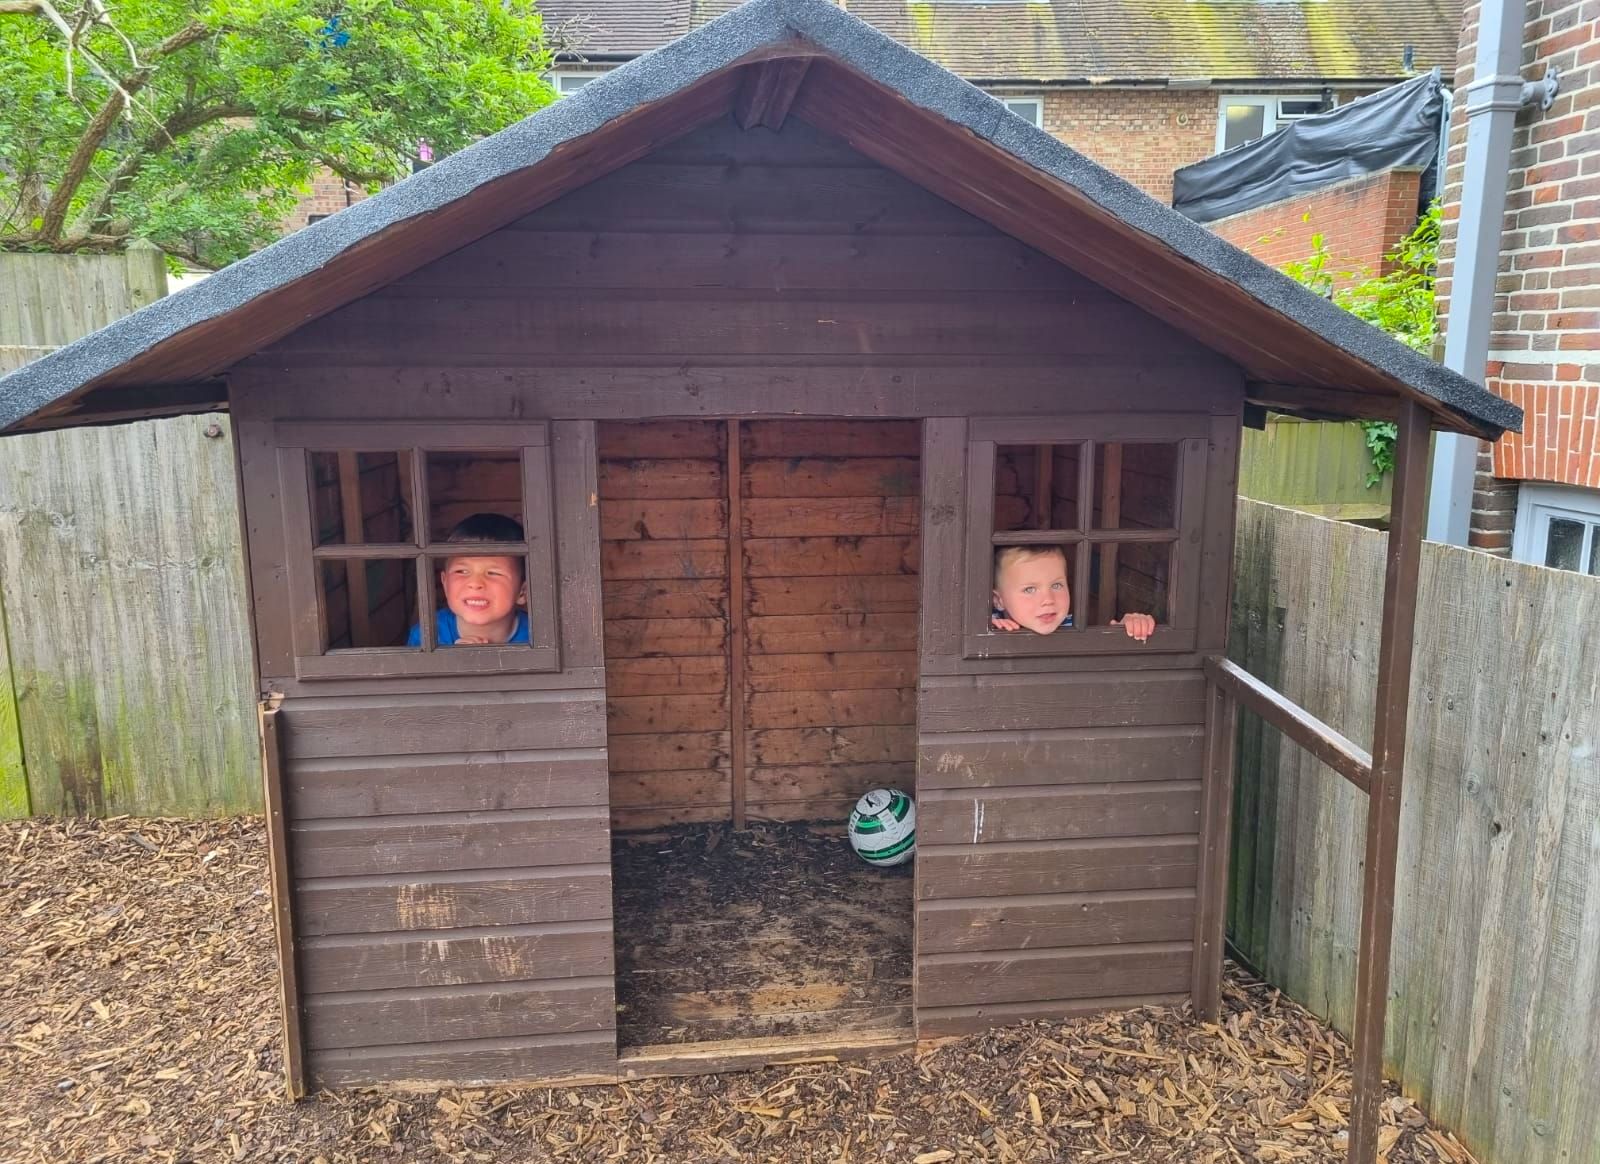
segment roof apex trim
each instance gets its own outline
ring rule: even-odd
[[[1426,359],[1226,242],[1005,109],[1002,103],[826,0],[750,0],[727,14],[596,79],[573,94],[372,197],[222,270],[201,283],[161,300],[0,379],[0,431],[96,382],[194,326],[223,316],[257,298],[305,278],[382,231],[465,197],[485,183],[539,164],[559,145],[591,134],[618,117],[679,93],[708,76],[769,49],[814,47],[909,101],[991,143],[1045,178],[1073,189],[1098,209],[1247,292],[1258,301],[1397,382],[1446,406],[1475,431],[1519,428],[1522,410],[1467,379]]]

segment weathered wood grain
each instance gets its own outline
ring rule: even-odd
[[[918,842],[980,844],[989,841],[1034,841],[1089,837],[1145,837],[1198,834],[1200,819],[1200,783],[1181,782],[1069,785],[1056,787],[924,791],[919,802]]]
[[[293,701],[282,712],[290,761],[315,758],[374,756],[408,751],[427,753],[603,747],[605,743],[602,692],[581,690],[565,691],[310,698]]]
[[[302,984],[308,995],[356,989],[369,991],[605,975],[613,972],[613,943],[609,919],[524,926],[498,926],[411,934],[386,933],[326,936],[303,939],[298,946]]]
[[[359,756],[297,761],[286,768],[286,798],[290,816],[295,822],[329,818],[359,818],[426,813],[471,812],[604,805],[606,761],[600,748],[545,752],[453,753],[419,756]]]
[[[974,788],[1124,781],[1198,780],[1201,774],[1203,730],[1198,724],[1117,729],[1104,727],[1033,730],[1002,735],[980,732],[924,733],[919,749],[920,783],[924,789]]]
[[[348,992],[310,996],[304,1005],[310,1050],[532,1035],[544,1035],[611,1030],[615,1025],[615,1000],[611,976],[541,982],[499,982],[430,988],[416,991]]]
[[[1056,867],[1048,850],[1040,850],[1032,864],[1015,863],[1001,874],[1001,862],[987,863],[985,853],[919,852],[919,863],[962,861],[960,873],[939,869],[940,881],[967,880],[976,898],[921,902],[918,907],[917,926],[919,947],[929,953],[1014,950],[1128,943],[1181,941],[1191,934],[1194,922],[1194,892],[1187,888],[1084,894],[1059,894],[1050,875]]]
[[[415,875],[320,878],[300,881],[296,887],[296,917],[299,931],[307,936],[398,931],[445,930],[493,925],[513,925],[606,919],[611,915],[610,866],[592,864],[492,871],[465,871]]]
[[[874,613],[913,613],[918,610],[919,590],[917,578],[911,574],[870,575],[862,573],[819,577],[779,576],[749,578],[747,589],[750,601],[750,613],[755,616],[795,614]]]
[[[329,1088],[387,1082],[439,1083],[462,1080],[489,1082],[533,1082],[586,1077],[612,1077],[617,1067],[615,1036],[612,1030],[590,1032],[446,1041],[437,1043],[405,1043],[389,1046],[324,1050],[309,1056],[309,1069],[314,1085]]]
[[[1031,731],[1084,727],[1137,727],[1204,723],[1204,679],[1197,671],[1179,672],[1102,673],[1084,672],[1032,675],[989,675],[957,678],[925,677],[921,685],[921,723],[925,732]]]
[[[1105,947],[1005,951],[998,956],[979,953],[925,954],[918,958],[918,1007],[964,1006],[991,1003],[1032,1003],[1036,1000],[1133,994],[1178,993],[1187,989],[1191,955],[1188,941]]]
[[[296,822],[289,835],[292,866],[296,878],[330,877],[603,862],[609,859],[609,838],[602,808],[521,809],[497,814],[434,814],[417,817],[389,817],[380,822],[358,819]]]

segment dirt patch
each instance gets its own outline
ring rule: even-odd
[[[0,1090],[9,1100],[0,1119],[0,1159],[18,1164],[114,1161],[266,1161],[355,1164],[377,1161],[732,1161],[1134,1161],[1151,1164],[1341,1160],[1349,1081],[1345,1041],[1271,989],[1231,972],[1222,1026],[1197,1027],[1181,1010],[1137,1011],[1063,1024],[1023,1024],[882,1060],[590,1088],[445,1090],[423,1094],[352,1091],[284,1103],[263,831],[258,820],[201,823],[121,820],[102,822],[0,822]],[[1382,1108],[1389,1164],[1471,1160],[1451,1136],[1432,1128],[1409,1102],[1392,1095]]]

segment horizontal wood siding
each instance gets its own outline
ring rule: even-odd
[[[729,632],[728,527],[725,426],[715,421],[599,425],[599,481],[605,649],[608,673],[607,732],[610,741],[612,821],[617,829],[644,829],[670,823],[727,820],[731,801],[731,746],[727,657]]]
[[[918,815],[916,993],[918,1033],[923,1036],[963,1033],[995,1023],[1181,999],[1189,992],[1198,859],[1205,685],[1197,670],[1159,665],[1113,671],[1089,656],[1039,661],[1029,673],[948,674],[960,657],[960,606],[948,600],[963,575],[964,422],[929,422],[926,435],[923,666],[919,691],[917,757]]]
[[[615,994],[604,690],[600,689],[599,520],[590,499],[596,484],[594,426],[578,422],[554,429],[556,530],[564,574],[558,594],[565,672],[542,677],[539,688],[517,690],[515,676],[493,680],[505,688],[414,678],[392,692],[373,680],[322,685],[326,694],[295,694],[281,705],[282,777],[301,995],[301,1024],[311,1080],[318,1085],[354,1085],[392,1081],[526,1080],[614,1071]]]

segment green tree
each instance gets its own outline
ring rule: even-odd
[[[226,264],[277,238],[280,223],[319,166],[370,189],[405,174],[422,141],[441,157],[538,109],[554,96],[542,76],[550,61],[543,24],[531,0],[146,0],[110,8],[101,0],[0,0],[0,250],[112,251],[139,237],[206,267]]]
[[[1441,219],[1440,203],[1434,201],[1409,235],[1386,256],[1390,269],[1386,274],[1375,276],[1366,271],[1335,271],[1323,234],[1312,235],[1312,254],[1306,259],[1285,264],[1284,273],[1423,354],[1431,354],[1436,337],[1435,278]],[[1380,483],[1384,474],[1394,468],[1395,423],[1374,420],[1363,422],[1371,463],[1366,482],[1369,488]]]

